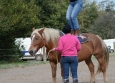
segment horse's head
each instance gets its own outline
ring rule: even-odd
[[[33,31],[31,35],[31,44],[29,50],[30,55],[33,55],[31,56],[35,55],[38,50],[45,45],[44,39],[42,35],[43,32],[45,28],[41,28],[43,29],[38,30],[40,29],[33,29]]]

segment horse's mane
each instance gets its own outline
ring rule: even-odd
[[[51,28],[45,28],[43,32],[43,34],[42,34],[45,39],[46,43],[50,41],[50,39],[53,43],[54,40],[58,40],[60,36],[59,30]],[[40,29],[36,29],[32,32],[31,36],[35,33],[39,34],[38,31],[44,28],[38,28]]]

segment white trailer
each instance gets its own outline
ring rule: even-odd
[[[16,38],[15,43],[17,45],[19,45],[19,48],[22,52],[24,56],[20,59],[26,60],[29,59],[42,60],[43,60],[43,48],[39,49],[39,50],[36,54],[35,56],[31,56],[28,51],[31,43],[31,39],[29,38]]]
[[[115,45],[114,47],[115,39],[105,39],[104,41],[108,47],[109,51],[110,52],[114,52],[115,48],[114,49]]]

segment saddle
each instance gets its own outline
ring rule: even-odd
[[[77,37],[79,40],[81,44],[88,42],[89,40],[87,37],[81,34],[79,35],[81,35],[85,37],[86,38],[80,38],[82,37],[78,36]]]
[[[81,44],[88,42],[89,40],[87,37],[82,34],[79,35],[86,37],[84,38],[79,37],[81,36],[77,36],[77,37],[79,40]],[[60,36],[64,36],[65,35],[62,31],[58,32],[60,33]]]

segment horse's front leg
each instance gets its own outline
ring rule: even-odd
[[[56,73],[57,67],[57,63],[51,62],[50,63],[52,70],[52,83],[56,83]]]

